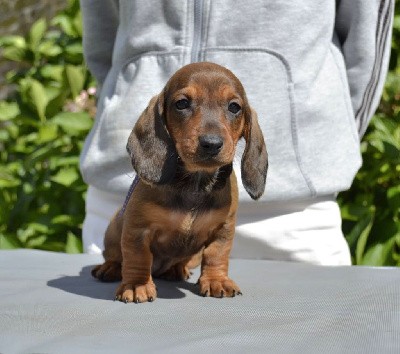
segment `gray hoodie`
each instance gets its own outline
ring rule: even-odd
[[[84,29],[84,51],[87,64],[101,87],[95,124],[86,141],[81,157],[81,171],[86,182],[101,190],[122,194],[127,192],[134,176],[128,155],[125,148],[130,131],[152,96],[159,93],[170,76],[183,65],[198,61],[214,62],[229,68],[242,81],[251,105],[257,112],[265,138],[270,161],[264,201],[300,199],[335,193],[349,188],[356,173],[361,165],[359,142],[379,102],[388,65],[394,4],[391,0],[190,0],[81,0]],[[250,200],[241,187],[240,200]]]

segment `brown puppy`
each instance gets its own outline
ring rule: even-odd
[[[239,287],[228,276],[228,261],[234,235],[238,197],[237,181],[232,167],[237,141],[243,137],[247,141],[241,164],[242,180],[247,191],[253,199],[258,199],[264,191],[268,163],[264,140],[255,113],[248,104],[245,92],[239,80],[227,69],[213,63],[194,63],[186,66],[177,71],[167,83],[161,94],[153,98],[135,125],[128,141],[127,148],[139,180],[121,211],[112,219],[105,235],[104,264],[95,267],[92,272],[93,276],[103,281],[123,280],[116,292],[116,299],[126,302],[138,302],[153,301],[156,297],[156,289],[151,276],[177,280],[187,279],[190,274],[189,269],[201,263],[201,275],[198,282],[201,295],[219,297],[241,294]]]

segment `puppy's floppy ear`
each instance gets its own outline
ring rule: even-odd
[[[246,146],[242,157],[241,166],[241,174],[244,187],[253,200],[260,198],[264,191],[268,166],[268,156],[262,132],[258,123],[257,115],[255,111],[249,107],[245,112],[245,120],[244,137],[246,141]]]
[[[150,101],[148,106],[140,116],[129,137],[127,145],[127,150],[130,155],[133,167],[141,179],[153,184],[165,184],[172,180],[175,175],[178,155],[176,151],[175,146],[167,130],[164,117],[164,96],[162,92],[160,95],[153,97]]]

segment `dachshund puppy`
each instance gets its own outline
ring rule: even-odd
[[[170,79],[161,93],[152,99],[136,123],[128,140],[127,149],[138,178],[135,188],[131,188],[124,206],[112,219],[105,234],[105,263],[94,268],[91,275],[102,281],[123,280],[116,291],[116,300],[140,303],[156,299],[156,288],[152,277],[176,280],[186,280],[190,274],[189,269],[201,263],[201,275],[198,282],[200,294],[204,296],[221,297],[241,294],[240,288],[228,276],[228,262],[235,231],[236,213],[238,205],[238,187],[232,165],[238,140],[244,136],[246,145],[241,162],[241,173],[244,187],[253,199],[258,199],[264,192],[268,163],[266,148],[255,111],[251,109],[240,81],[228,69],[212,63],[194,63],[181,68]]]

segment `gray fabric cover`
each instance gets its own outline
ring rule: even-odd
[[[221,299],[199,297],[195,283],[199,274],[197,269],[190,282],[176,282],[156,281],[159,297],[154,303],[128,304],[112,301],[116,284],[105,284],[94,280],[90,275],[91,267],[102,260],[100,256],[60,254],[40,251],[18,250],[0,252],[0,353],[140,353],[149,352],[178,353],[236,352],[291,353],[400,353],[400,269],[357,267],[325,267],[294,263],[247,260],[231,260],[230,275],[241,287],[244,296]]]

